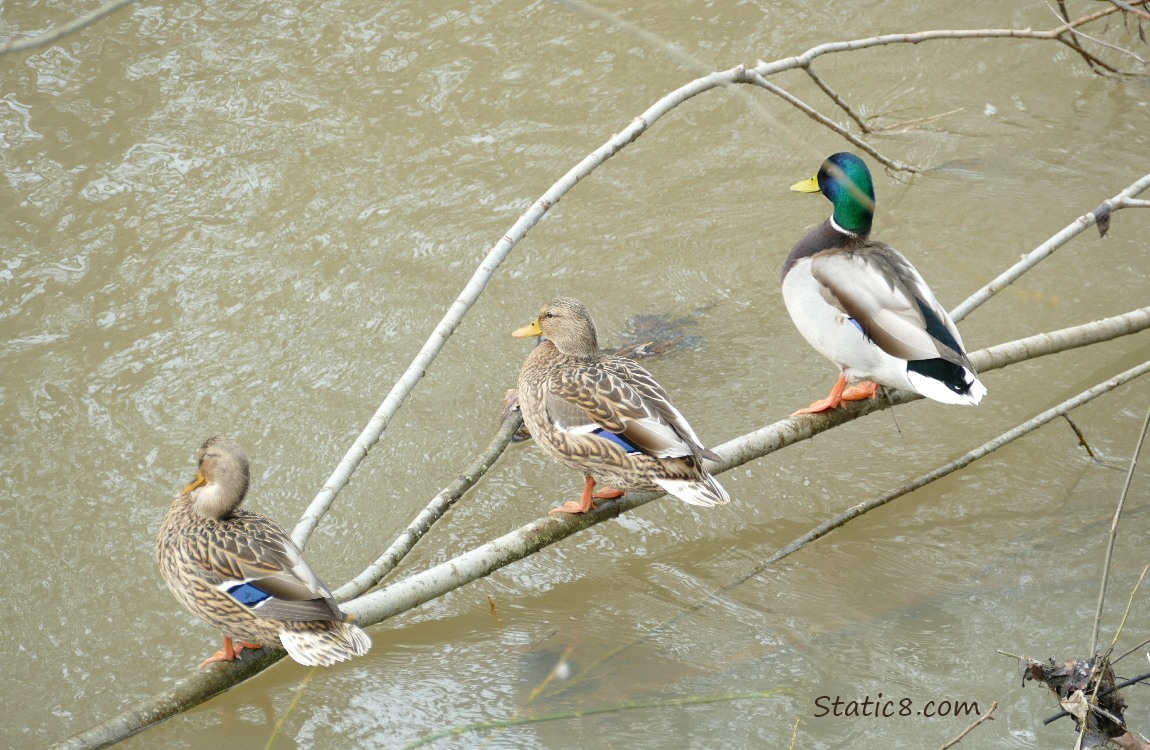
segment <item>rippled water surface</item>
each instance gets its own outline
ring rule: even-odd
[[[738,2],[443,2],[157,3],[141,1],[55,44],[0,57],[0,566],[7,596],[0,648],[7,683],[0,746],[39,747],[63,739],[176,682],[218,646],[215,632],[183,611],[163,586],[153,559],[154,535],[171,496],[194,476],[194,449],[215,432],[233,435],[253,456],[251,506],[292,527],[490,248],[556,179],[666,93],[709,71],[794,55],[820,43],[937,28],[1050,27],[1057,21],[1043,2],[892,3]],[[708,601],[779,548],[846,507],[892,490],[1055,404],[1150,357],[1150,336],[1142,334],[984,374],[990,395],[977,410],[918,402],[846,425],[722,475],[734,503],[706,510],[665,499],[598,526],[434,602],[370,628],[375,648],[359,660],[318,672],[288,662],[126,743],[126,747],[223,748],[401,747],[431,733],[489,721],[549,716],[554,719],[444,738],[435,747],[767,748],[832,748],[941,747],[974,717],[862,719],[819,715],[819,696],[975,702],[1000,709],[969,741],[980,747],[1066,747],[1073,741],[1067,721],[1041,726],[1054,702],[995,650],[1041,658],[1086,655],[1109,522],[1150,397],[1150,384],[1136,380],[1073,415],[1104,464],[1092,463],[1062,420],[862,519]],[[792,328],[778,290],[778,269],[790,245],[828,213],[829,203],[786,190],[847,143],[760,88],[714,90],[685,103],[573,189],[516,248],[362,465],[306,550],[332,587],[359,573],[488,440],[527,347],[508,336],[555,293],[583,298],[611,347],[634,314],[690,315],[699,345],[648,362],[706,442],[714,445],[779,419],[829,391],[836,373]],[[1062,44],[985,39],[882,48],[823,58],[817,72],[883,128],[871,141],[890,158],[934,169],[910,178],[876,170],[876,235],[906,252],[950,307],[1059,230],[1150,171],[1150,85],[1094,74]],[[1141,307],[1150,299],[1150,214],[1120,211],[1106,239],[1091,229],[961,323],[971,350]],[[411,555],[404,576],[526,523],[579,492],[580,478],[520,443]],[[1150,488],[1136,475],[1118,537],[1103,632],[1107,644],[1142,568]],[[92,9],[91,2],[0,3],[0,41],[45,30]],[[774,81],[841,120],[808,78],[795,70]],[[1145,594],[1137,596],[1118,650],[1150,636]],[[1114,20],[1099,34],[1148,54],[1133,25]],[[1145,717],[1146,694],[1134,692],[1130,717]],[[772,691],[775,697],[719,701],[728,694]]]

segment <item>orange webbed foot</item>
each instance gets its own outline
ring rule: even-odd
[[[862,381],[857,384],[845,390],[842,395],[842,401],[858,401],[870,399],[875,397],[879,388],[878,384],[872,381]]]
[[[225,636],[223,648],[206,659],[200,664],[200,668],[212,663],[232,661],[239,657],[240,653],[245,649],[258,649],[263,648],[262,644],[257,644],[245,641],[233,642],[231,637]]]
[[[598,499],[616,499],[625,495],[625,491],[618,489],[605,487],[594,493],[591,497]]]
[[[821,413],[836,408],[841,402],[836,403],[828,399],[821,399],[804,408],[795,411],[790,416],[796,416],[806,414],[810,414]]]
[[[593,477],[587,476],[585,482],[580,501],[570,501],[557,508],[550,510],[548,514],[564,513],[577,514],[589,512],[596,507],[593,501],[593,491],[595,483]]]
[[[565,513],[566,514],[579,514],[586,513],[597,508],[592,501],[586,508],[581,502],[575,501],[568,501],[561,506],[548,511],[549,515]]]
[[[843,400],[843,393],[846,387],[846,374],[840,373],[839,377],[827,398],[816,401],[807,407],[798,410],[792,413],[791,416],[806,414],[820,413],[840,406]]]

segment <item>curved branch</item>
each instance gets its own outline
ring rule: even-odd
[[[133,2],[135,0],[111,0],[102,6],[61,26],[35,36],[13,39],[0,46],[0,56],[14,52],[26,51],[53,43],[70,34],[80,30],[88,26]]]

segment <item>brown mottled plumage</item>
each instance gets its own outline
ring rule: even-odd
[[[702,458],[719,459],[704,447],[681,413],[672,405],[666,392],[647,371],[632,360],[599,352],[594,322],[582,302],[563,296],[544,303],[535,322],[512,333],[516,337],[545,336],[545,340],[530,353],[520,371],[517,390],[525,422],[539,446],[550,457],[586,476],[581,502],[569,502],[551,512],[582,513],[594,508],[592,497],[616,498],[624,491],[665,491],[691,504],[710,506],[729,502],[729,495],[703,467]],[[592,495],[594,483],[606,484],[616,489]]]
[[[259,648],[263,644],[281,644],[298,663],[325,666],[366,653],[371,644],[369,637],[344,614],[284,529],[266,516],[237,508],[246,496],[249,480],[249,460],[243,448],[227,437],[214,437],[202,444],[196,478],[177,496],[162,521],[157,540],[157,558],[162,575],[175,597],[190,611],[224,634],[224,648],[201,664],[234,659],[243,648]]]

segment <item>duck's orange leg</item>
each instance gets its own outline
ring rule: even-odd
[[[257,644],[244,641],[239,641],[234,643],[230,636],[225,636],[223,648],[203,661],[200,665],[201,668],[211,663],[231,661],[237,658],[244,649],[259,649],[263,647],[262,644]]]
[[[793,412],[791,416],[796,416],[802,414],[820,413],[840,406],[843,400],[843,393],[846,387],[847,382],[845,373],[840,373],[839,377],[827,398],[816,401],[809,406]]]
[[[870,399],[876,396],[879,386],[876,382],[870,381],[860,381],[859,383],[846,389],[842,395],[842,401],[857,401]]]
[[[597,497],[592,494],[595,483],[594,479],[586,475],[584,488],[579,502],[571,501],[566,502],[562,506],[550,510],[548,514],[565,513],[576,514],[585,513],[596,508],[592,497]]]

